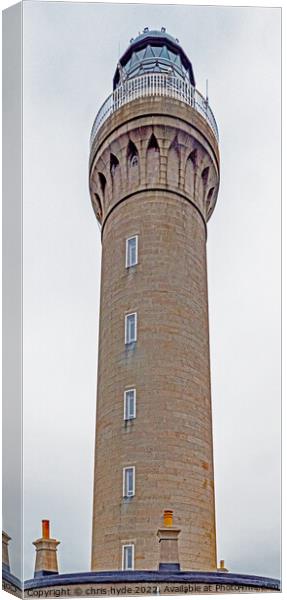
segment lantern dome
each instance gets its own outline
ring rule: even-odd
[[[139,34],[136,38],[131,40],[129,48],[125,52],[120,59],[113,80],[113,89],[115,89],[128,79],[149,73],[163,73],[178,77],[186,81],[195,87],[195,82],[192,65],[187,56],[179,44],[179,41],[166,32],[164,26],[161,31],[144,29],[143,33]]]

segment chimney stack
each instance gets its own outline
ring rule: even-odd
[[[8,546],[9,542],[11,539],[6,532],[2,531],[2,569],[7,572],[7,571],[10,572],[9,552]]]
[[[34,578],[46,576],[47,575],[58,574],[57,546],[61,543],[55,539],[50,538],[50,524],[49,520],[42,520],[42,537],[33,542],[33,543],[36,548],[36,558],[35,567]]]
[[[178,548],[178,538],[181,530],[173,526],[173,510],[164,510],[164,522],[163,527],[159,528],[157,534],[159,538],[160,548],[160,555],[159,570],[164,571],[179,571],[180,569],[179,557]]]
[[[217,571],[224,572],[228,572],[228,570],[225,566],[225,562],[224,560],[220,560],[220,565],[218,569],[217,570]]]

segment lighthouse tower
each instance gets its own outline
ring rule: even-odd
[[[207,223],[215,207],[219,184],[219,158],[217,126],[208,101],[196,89],[192,64],[177,40],[165,31],[146,30],[133,40],[118,63],[113,81],[113,92],[97,114],[91,136],[90,165],[90,193],[95,214],[101,228],[102,258],[93,519],[92,570],[157,570],[160,562],[160,551],[157,534],[165,510],[173,511],[174,525],[180,532],[178,543],[181,570],[213,571],[217,567],[215,517],[211,397],[206,254]]]

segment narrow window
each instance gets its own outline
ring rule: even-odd
[[[206,185],[208,180],[209,172],[209,167],[205,167],[207,168],[204,168],[201,174],[201,175],[204,185]]]
[[[132,167],[139,165],[138,164],[138,157],[139,156],[135,155],[131,158],[130,163]]]
[[[138,235],[131,237],[126,240],[126,268],[136,265],[138,262]]]
[[[106,180],[105,176],[100,172],[97,174],[99,175],[99,179],[101,188],[103,195],[105,194]]]
[[[126,544],[122,546],[122,569],[125,570],[133,570],[134,568],[134,544]]]
[[[136,147],[134,143],[130,140],[128,146],[127,150],[127,154],[128,160],[131,166],[136,166],[138,163],[138,152]]]
[[[215,188],[214,187],[210,189],[207,196],[207,201],[211,202],[211,201],[213,194]]]
[[[147,149],[146,160],[146,177],[149,184],[155,184],[159,182],[160,176],[160,152],[158,144],[156,139],[154,135],[152,134],[149,141]]]
[[[127,170],[128,182],[130,186],[139,186],[139,158],[138,151],[134,143],[130,140],[128,145],[127,152]]]
[[[134,342],[136,342],[137,338],[137,313],[132,313],[125,316],[125,343],[128,344]]]
[[[133,466],[131,467],[125,467],[123,470],[123,496],[126,498],[131,497],[135,495],[135,467]]]
[[[134,389],[129,389],[124,392],[124,419],[127,420],[134,419],[136,416],[136,390]]]
[[[117,167],[119,166],[119,162],[117,158],[114,154],[111,154],[110,157],[110,171],[112,175],[114,175]]]
[[[188,159],[192,163],[193,167],[196,167],[197,159],[197,151],[196,149],[192,151],[189,156]]]

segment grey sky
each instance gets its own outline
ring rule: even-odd
[[[52,535],[60,539],[59,558],[61,572],[89,570],[90,560],[100,262],[100,236],[88,195],[88,172],[89,134],[96,112],[111,90],[112,79],[118,58],[133,37],[145,26],[159,28],[164,25],[170,33],[176,36],[192,61],[198,89],[203,91],[208,77],[210,102],[219,126],[221,159],[221,184],[217,207],[208,226],[208,267],[218,553],[232,571],[279,576],[280,486],[280,10],[248,8],[25,2],[24,13],[24,378],[25,577],[32,577],[34,564],[33,540],[40,536],[41,518],[51,519]],[[8,520],[5,526],[13,538],[13,523]]]

